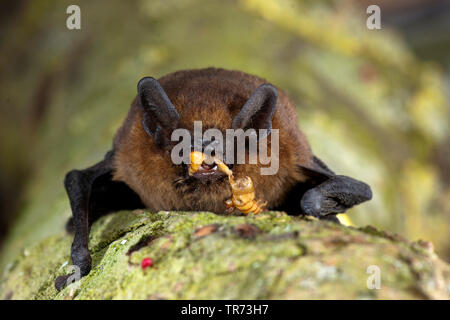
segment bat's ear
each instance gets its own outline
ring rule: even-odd
[[[138,92],[138,105],[143,109],[143,117],[142,121],[143,127],[148,134],[153,137],[157,144],[163,147],[167,145],[172,131],[176,128],[180,119],[180,115],[157,80],[151,77],[144,77],[139,82],[137,86]]]
[[[266,129],[266,135],[270,134],[272,127],[272,119],[275,112],[278,94],[276,88],[269,84],[263,84],[256,89],[244,105],[241,110],[232,121],[232,129],[243,129],[244,131],[251,128],[256,130],[259,135],[259,129]]]

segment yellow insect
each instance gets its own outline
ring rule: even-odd
[[[232,197],[225,202],[227,209],[227,211],[232,212],[235,208],[247,215],[248,213],[258,214],[264,211],[267,202],[255,201],[255,192],[253,182],[250,177],[247,176],[242,178],[234,178],[233,173],[224,162],[215,157],[212,157],[212,161],[217,165],[218,169],[227,175],[232,191]],[[191,163],[188,171],[189,175],[193,175],[207,158],[207,156],[201,152],[195,151],[190,154]]]

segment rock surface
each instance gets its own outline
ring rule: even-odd
[[[93,224],[89,243],[93,261],[93,268],[89,275],[70,285],[58,293],[53,284],[56,277],[73,271],[69,255],[72,236],[64,233],[54,236],[23,249],[21,255],[9,263],[2,277],[0,298],[5,299],[394,299],[449,299],[449,266],[438,258],[429,242],[409,242],[399,237],[368,227],[358,229],[310,219],[289,216],[279,212],[264,213],[255,217],[221,216],[210,213],[165,212],[153,213],[138,211],[111,214]],[[375,285],[377,270],[380,276],[380,289],[368,289],[369,285]],[[153,265],[143,269],[141,263],[144,258],[151,258]]]

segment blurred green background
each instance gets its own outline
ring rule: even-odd
[[[267,0],[238,0],[68,1],[19,1],[1,2],[0,55],[0,151],[0,197],[2,247],[1,264],[5,264],[25,245],[62,230],[70,212],[62,181],[65,173],[71,169],[87,167],[101,160],[111,145],[114,132],[120,125],[136,92],[137,81],[144,76],[159,77],[175,70],[213,66],[240,70],[261,76],[287,91],[296,102],[301,127],[308,137],[314,152],[338,173],[348,175],[369,183],[374,193],[373,200],[348,212],[356,226],[371,224],[381,229],[398,233],[412,240],[432,240],[439,255],[450,261],[449,229],[450,225],[450,140],[449,136],[450,8],[446,1],[425,1]],[[380,4],[382,16],[382,30],[366,29],[366,9],[369,4]],[[81,30],[68,30],[66,9],[72,3],[81,7]]]

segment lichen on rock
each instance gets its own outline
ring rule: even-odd
[[[437,257],[427,242],[409,242],[399,237],[369,227],[357,229],[309,218],[293,217],[280,212],[267,212],[254,217],[224,216],[206,212],[151,212],[139,210],[115,213],[102,218],[92,226],[89,244],[94,266],[89,275],[70,285],[58,293],[53,284],[56,277],[71,272],[70,247],[72,236],[63,232],[24,249],[21,254],[9,264],[2,277],[0,295],[1,299],[334,299],[380,299],[403,298],[407,299],[426,298],[449,299],[449,266]],[[380,289],[368,289],[368,283],[372,274],[367,269],[375,265],[380,271]],[[152,258],[153,266],[143,269],[140,262],[146,258]]]

